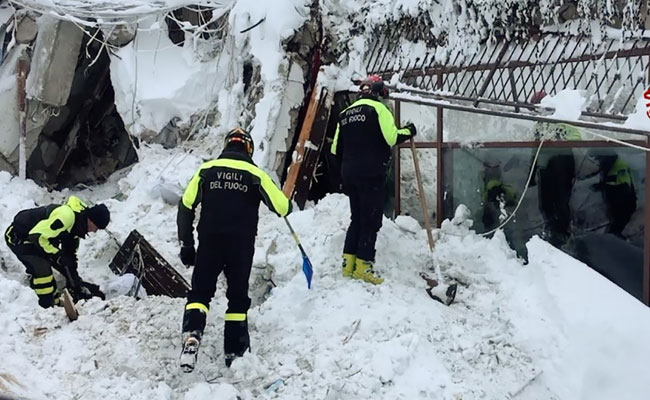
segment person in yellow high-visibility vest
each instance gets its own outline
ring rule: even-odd
[[[591,155],[591,158],[595,159],[599,167],[598,173],[600,173],[600,182],[592,185],[591,189],[597,191],[602,191],[610,224],[606,232],[622,237],[622,232],[630,220],[632,215],[636,209],[637,203],[637,197],[632,177],[631,169],[617,154],[610,152],[611,153]]]
[[[180,359],[180,365],[184,372],[192,372],[196,362],[200,341],[203,335],[210,303],[215,293],[218,275],[223,271],[227,284],[226,296],[228,304],[224,320],[224,353],[226,366],[230,366],[234,359],[243,355],[250,348],[247,313],[252,301],[248,295],[249,281],[255,249],[255,242],[259,218],[259,207],[261,201],[273,212],[282,218],[291,212],[291,203],[267,173],[256,166],[253,161],[254,142],[250,134],[240,128],[234,128],[226,135],[224,150],[218,158],[203,163],[191,178],[178,205],[177,223],[181,262],[187,266],[195,266],[192,276],[192,286],[187,296],[182,325],[183,347]],[[198,226],[198,250],[194,249],[194,226],[195,212],[200,203],[201,208]]]
[[[77,251],[80,238],[84,238],[87,233],[106,228],[110,220],[110,213],[106,205],[100,204],[88,207],[77,196],[71,196],[64,205],[54,204],[20,211],[5,232],[5,240],[9,248],[24,265],[30,278],[30,285],[38,297],[39,306],[46,308],[59,304],[60,295],[52,268],[60,272],[66,280],[66,285],[75,301],[96,296],[104,299],[104,294],[100,291],[99,286],[82,280],[78,273]]]
[[[402,128],[397,127],[392,112],[381,100],[388,98],[388,90],[379,76],[371,75],[361,82],[359,99],[339,113],[338,122],[330,151],[341,159],[341,175],[344,193],[348,196],[350,205],[350,223],[347,229],[342,258],[342,276],[380,285],[384,280],[374,268],[375,260],[377,235],[382,225],[383,211],[386,193],[386,175],[393,146],[410,139],[418,132],[413,124],[408,124]]]
[[[575,177],[576,168],[575,157],[570,147],[559,147],[557,148],[542,149],[539,155],[536,166],[539,183],[539,207],[544,220],[544,230],[543,237],[556,247],[560,247],[566,243],[570,236],[571,219],[570,200]],[[581,133],[576,127],[563,123],[536,123],[534,127],[534,136],[536,140],[544,139],[560,141],[581,140]]]

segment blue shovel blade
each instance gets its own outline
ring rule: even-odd
[[[307,281],[308,287],[309,290],[311,288],[311,284],[313,273],[313,269],[311,264],[308,258],[304,257],[303,258],[303,262],[302,269]]]

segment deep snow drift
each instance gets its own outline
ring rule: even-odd
[[[0,251],[3,260],[0,283],[0,393],[36,399],[104,398],[109,399],[243,399],[266,398],[297,399],[480,399],[645,399],[649,373],[644,366],[650,355],[645,339],[650,333],[650,313],[646,307],[591,270],[536,238],[528,242],[530,262],[526,267],[513,254],[500,231],[491,240],[476,236],[462,219],[444,222],[433,255],[428,250],[425,233],[411,217],[399,217],[395,222],[385,219],[377,244],[377,268],[387,280],[378,287],[340,277],[339,262],[348,216],[347,198],[333,194],[317,204],[289,216],[315,268],[313,290],[308,290],[300,269],[301,257],[283,222],[262,206],[252,281],[253,306],[249,313],[252,352],[225,369],[222,351],[223,314],[225,310],[224,285],[220,284],[210,312],[196,371],[186,376],[177,365],[184,300],[152,296],[140,300],[115,294],[132,279],[114,277],[107,266],[118,247],[104,231],[90,236],[80,247],[80,275],[99,284],[114,297],[79,303],[81,318],[70,324],[61,309],[40,309],[25,280],[21,265],[2,243]],[[137,229],[188,279],[192,271],[182,267],[176,255],[175,208],[161,200],[161,189],[185,185],[201,158],[144,146],[139,152],[146,160],[100,187],[75,193],[94,202],[105,201],[112,212],[111,232],[122,242],[131,229]],[[4,230],[19,209],[62,199],[71,193],[48,193],[32,183],[0,173],[0,224]],[[436,262],[446,278],[461,281],[457,302],[448,308],[428,298],[418,273]]]

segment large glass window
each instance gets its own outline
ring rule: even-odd
[[[514,210],[523,194],[521,205],[513,219],[503,228],[509,242],[521,257],[527,258],[525,243],[534,235],[539,235],[552,244],[588,264],[635,296],[641,298],[644,222],[643,213],[645,177],[645,152],[627,147],[605,147],[571,148],[556,143],[554,147],[543,147],[534,166],[533,161],[537,148],[529,147],[503,148],[460,148],[446,149],[443,154],[443,212],[445,218],[451,218],[457,206],[464,203],[471,211],[475,230],[480,233],[487,232],[500,225]],[[526,183],[532,167],[534,172],[530,184],[526,190]]]
[[[400,150],[400,210],[402,215],[410,215],[423,224],[424,218],[422,212],[422,208],[418,192],[418,187],[411,148],[404,148]],[[425,194],[431,224],[435,227],[436,217],[435,213],[437,202],[436,194],[437,174],[437,150],[430,148],[417,148],[417,154],[419,163],[423,189]]]

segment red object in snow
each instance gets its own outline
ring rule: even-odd
[[[546,97],[547,93],[543,90],[542,90],[534,93],[531,98],[530,101],[531,104],[539,104],[544,97]]]

